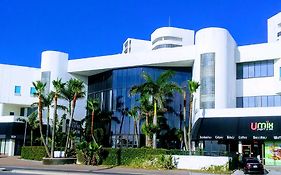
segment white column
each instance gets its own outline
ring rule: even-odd
[[[240,140],[238,143],[238,153],[241,153],[242,155],[242,142]]]
[[[14,151],[15,147],[15,139],[10,139],[6,144],[10,145],[8,147],[8,156],[14,156],[14,153],[15,149]]]

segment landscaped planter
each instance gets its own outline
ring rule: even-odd
[[[71,164],[75,164],[77,160],[76,158],[43,158],[43,165],[56,165]]]

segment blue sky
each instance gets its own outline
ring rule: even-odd
[[[277,13],[281,11],[281,0],[103,0],[6,0],[0,0],[0,63],[5,64],[11,64],[36,67],[40,67],[40,62],[41,52],[47,50],[56,50],[69,53],[70,59],[121,53],[123,42],[129,37],[149,40],[152,32],[159,27],[168,26],[169,16],[171,20],[171,26],[195,30],[196,31],[205,27],[222,27],[228,29],[239,45],[267,42],[267,19]]]

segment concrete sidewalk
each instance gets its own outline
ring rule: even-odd
[[[8,170],[25,171],[23,170],[32,171],[45,171],[52,172],[58,174],[67,172],[67,174],[85,174],[89,173],[94,174],[128,174],[141,175],[145,174],[160,175],[198,175],[203,173],[188,172],[190,171],[184,170],[154,170],[140,169],[136,169],[124,167],[117,167],[95,166],[90,166],[73,164],[63,165],[43,165],[41,161],[25,160],[19,158],[21,157],[12,157],[0,156],[0,168],[5,168]]]

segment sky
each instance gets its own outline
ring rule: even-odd
[[[23,0],[0,0],[0,64],[8,64],[35,67],[40,67],[41,53],[47,50],[54,50],[68,53],[71,59],[117,54],[122,52],[122,44],[128,38],[135,38],[139,39],[150,40],[150,36],[153,31],[158,28],[168,26],[170,17],[170,26],[188,29],[197,31],[206,27],[220,27],[225,28],[229,31],[236,41],[238,45],[243,45],[267,42],[267,19],[281,11],[281,0]]]

